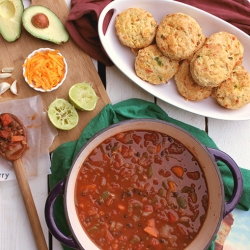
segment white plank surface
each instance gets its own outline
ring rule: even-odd
[[[106,69],[106,82],[107,80],[106,90],[108,93],[112,103],[114,104],[119,102],[125,100],[132,98],[138,98],[146,100],[152,102],[154,102],[154,97],[136,85],[129,79],[123,74],[119,71],[119,69],[113,66]]]
[[[239,166],[243,168],[250,169],[250,121],[224,121],[212,119],[208,119],[208,133],[211,138],[213,138],[217,145],[220,149],[228,154],[236,161]]]
[[[0,183],[0,198],[1,202],[0,209],[0,223],[1,227],[0,240],[0,249],[3,250],[33,249],[36,249],[36,245],[33,236],[28,218],[23,202],[19,188],[15,181],[11,181],[7,183]],[[48,243],[48,231],[47,226],[45,222],[44,211],[44,205],[48,194],[47,185],[47,176],[41,176],[29,181],[30,188],[32,193],[44,234]]]

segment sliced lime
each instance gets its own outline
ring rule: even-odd
[[[80,82],[82,83],[77,83],[72,86],[69,90],[69,101],[74,105],[76,109],[81,110],[89,111],[93,110],[96,106],[98,98],[94,90],[90,84],[86,82]]]
[[[48,116],[53,125],[57,128],[63,130],[69,130],[73,128],[78,124],[79,118],[78,114],[74,106],[64,99],[60,98],[56,98],[50,105],[48,111]]]

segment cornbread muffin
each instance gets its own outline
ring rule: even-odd
[[[240,66],[236,66],[233,70],[229,78],[223,82],[217,87],[213,89],[212,94],[211,96],[216,99],[217,102],[222,106],[228,109],[238,109],[250,103],[250,75],[241,64]]]
[[[208,37],[201,49],[196,52],[192,60],[191,59],[190,70],[193,78],[199,85],[204,86],[216,87],[222,82],[226,80],[230,75],[233,68],[237,65],[241,65],[242,61],[244,49],[242,45],[238,39],[233,35],[226,32],[217,32]]]
[[[159,48],[163,54],[171,59],[177,60],[181,60],[186,59],[192,55],[197,49],[197,48],[201,42],[203,34],[202,35],[202,30],[199,24],[191,17],[185,14],[181,13],[174,13],[168,15],[164,17],[158,26],[156,34],[156,43]]]
[[[135,71],[137,76],[141,78],[141,79],[153,84],[159,84],[166,83],[169,79],[173,77],[177,71],[179,66],[179,62],[175,60],[171,60],[162,54],[156,45],[154,44],[140,50],[139,51],[135,61]]]
[[[116,16],[115,25],[117,35],[121,43],[126,46],[135,49],[139,49],[147,46],[151,44],[155,37],[157,27],[157,23],[153,16],[147,11],[140,8],[129,8]]]
[[[180,64],[178,71],[175,75],[174,77],[177,88],[180,94],[187,100],[195,101],[199,101],[207,98],[211,95],[212,89],[211,87],[203,87],[198,85],[193,79],[190,72],[190,64],[188,60],[183,60]]]

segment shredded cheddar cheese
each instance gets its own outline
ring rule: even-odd
[[[60,83],[64,76],[65,71],[65,67],[63,59],[63,56],[60,55],[58,50],[51,51],[47,50],[48,51],[43,51],[35,53],[33,57],[27,59],[23,65],[26,69],[24,75],[27,79],[29,83],[34,85],[35,88],[41,88],[45,90],[50,90],[56,86]]]

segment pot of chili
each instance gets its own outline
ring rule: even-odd
[[[185,249],[189,250],[198,249],[207,249],[216,235],[223,218],[235,208],[241,196],[243,185],[241,173],[236,163],[225,153],[219,150],[206,147],[186,131],[172,124],[160,120],[150,119],[134,119],[121,122],[108,127],[97,134],[84,145],[75,159],[70,169],[68,176],[57,184],[50,193],[47,199],[45,209],[45,216],[48,227],[53,235],[61,242],[67,246],[78,249],[92,250],[96,249],[111,250],[130,250],[154,249],[161,250]],[[72,233],[70,237],[65,236],[57,227],[53,215],[53,207],[57,198],[61,193],[64,197],[64,208],[68,224]],[[225,200],[222,178],[216,163],[218,160],[223,161],[230,169],[234,182],[234,191],[229,201]]]

